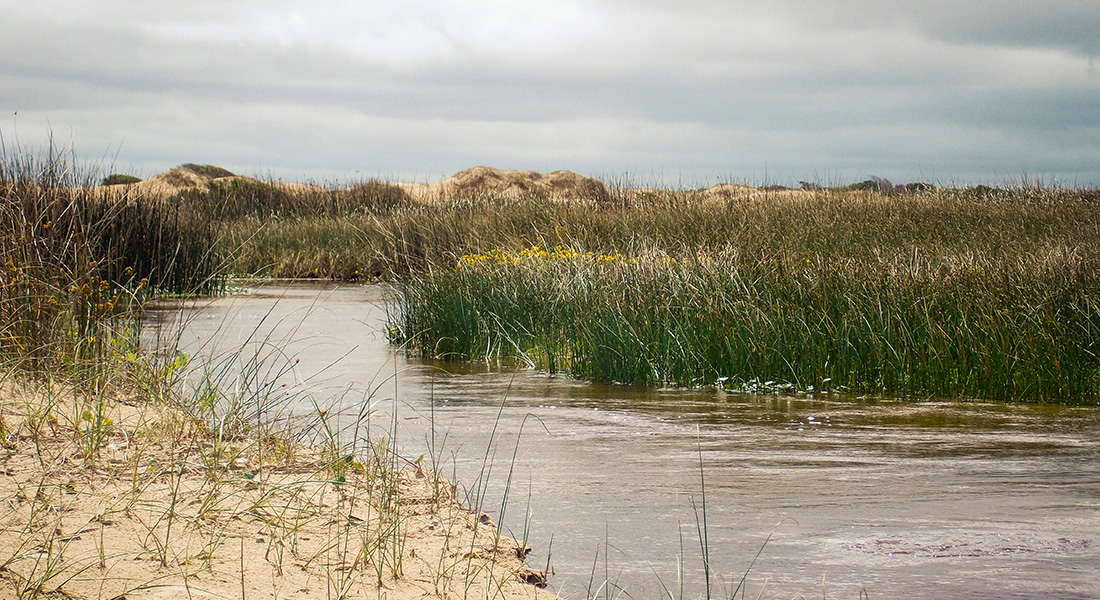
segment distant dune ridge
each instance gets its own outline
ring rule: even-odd
[[[601,202],[611,199],[611,193],[606,185],[597,179],[566,170],[559,170],[548,173],[500,169],[484,166],[476,166],[456,173],[434,184],[415,182],[382,182],[401,188],[411,199],[426,201],[456,197],[486,196],[516,198],[533,195],[558,200],[584,200]],[[189,190],[207,190],[214,185],[238,180],[262,183],[290,192],[307,192],[324,190],[323,186],[306,183],[287,183],[276,181],[264,181],[238,175],[217,166],[187,163],[137,183],[104,185],[102,190],[147,193],[168,197]],[[761,188],[740,184],[721,183],[695,191],[704,200],[726,200],[738,197],[750,197],[762,192]],[[786,188],[768,189],[773,192],[802,193],[813,190],[804,186],[802,190]],[[642,193],[657,193],[663,190],[630,187],[630,191]]]

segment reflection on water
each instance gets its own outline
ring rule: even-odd
[[[350,424],[365,405],[374,423],[388,423],[395,406],[401,426],[397,440],[405,456],[442,456],[444,472],[469,488],[473,500],[482,480],[490,483],[483,508],[497,519],[514,453],[515,460],[503,524],[518,539],[530,522],[531,564],[542,567],[549,551],[557,591],[567,597],[614,596],[619,585],[636,599],[679,593],[677,561],[683,557],[685,598],[699,597],[705,588],[697,523],[702,517],[701,473],[705,480],[707,525],[714,589],[728,596],[760,551],[747,579],[747,597],[816,597],[857,598],[864,587],[872,598],[1091,598],[1100,584],[1100,413],[1097,409],[823,397],[742,396],[708,391],[659,390],[597,385],[539,373],[407,359],[385,343],[383,289],[371,286],[258,288],[252,295],[193,303],[181,310],[154,311],[146,334],[150,344],[166,332],[198,360],[252,344],[245,357],[265,355],[265,374],[284,397],[308,413],[313,405],[340,407]]]

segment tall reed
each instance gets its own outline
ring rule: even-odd
[[[171,293],[207,292],[220,286],[218,264],[212,251],[214,231],[205,222],[181,219],[178,212],[156,199],[143,197],[132,192],[106,193],[97,187],[95,171],[80,167],[72,155],[52,146],[37,154],[0,147],[0,360],[30,360],[22,364],[42,366],[48,358],[93,356],[100,350],[112,322],[131,313],[150,290]]]
[[[627,209],[593,217],[591,226],[569,244],[548,250],[538,246],[465,254],[453,262],[409,277],[402,287],[396,335],[421,352],[468,360],[513,359],[602,381],[690,386],[709,385],[757,389],[762,383],[808,390],[828,388],[906,396],[972,397],[1066,403],[1096,402],[1100,388],[1100,252],[1096,203],[1064,193],[975,199],[955,191],[926,197],[823,193],[790,195],[766,203],[750,199],[729,203],[708,222],[689,220],[711,210],[704,202],[680,204],[672,197],[645,209]],[[602,222],[648,222],[630,242],[619,233],[594,234]]]

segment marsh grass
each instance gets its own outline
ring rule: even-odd
[[[403,284],[394,336],[422,353],[462,360],[511,360],[607,382],[811,391],[827,389],[910,397],[934,396],[1069,403],[1095,402],[1100,384],[1100,278],[1099,207],[1088,195],[1022,190],[1001,196],[974,198],[961,191],[913,194],[798,192],[763,200],[746,196],[717,204],[671,196],[655,198],[652,204],[592,215],[588,231],[565,219],[555,230],[572,237],[555,246],[514,239],[493,249],[456,256],[450,264],[411,274]],[[604,226],[612,232],[631,222],[631,236],[593,234]]]

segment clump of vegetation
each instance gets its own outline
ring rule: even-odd
[[[863,181],[845,186],[840,189],[851,191],[867,191],[887,193],[895,191],[897,188],[888,180],[884,178],[876,176],[872,176],[871,178]]]
[[[142,181],[142,179],[131,175],[114,173],[103,178],[101,185],[107,186],[112,185],[128,185],[138,183]]]

